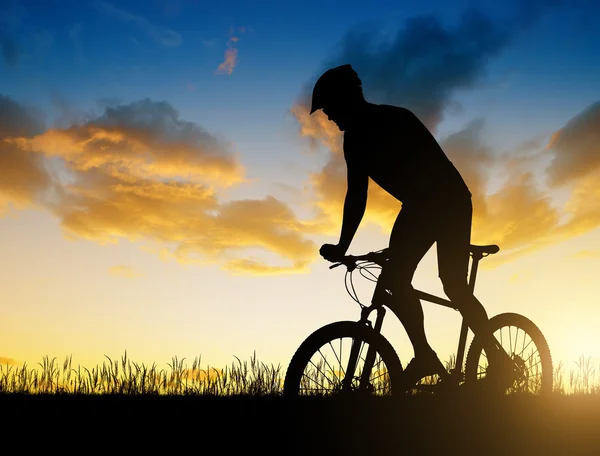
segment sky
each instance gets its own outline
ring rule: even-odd
[[[472,190],[474,209],[472,243],[500,245],[500,252],[482,261],[475,293],[490,315],[517,311],[534,321],[545,334],[555,361],[571,369],[582,354],[600,362],[600,285],[596,273],[600,264],[600,13],[595,1],[495,1],[345,2],[204,2],[191,0],[103,1],[47,0],[5,0],[0,7],[0,296],[1,307],[0,362],[35,365],[46,355],[89,366],[124,355],[138,362],[164,364],[174,356],[218,367],[255,356],[264,363],[286,366],[301,341],[326,322],[359,319],[359,306],[345,293],[343,268],[332,269],[317,253],[322,243],[337,243],[346,186],[341,133],[321,112],[308,116],[312,85],[327,68],[348,63],[359,73],[367,101],[403,106],[413,111],[429,128]],[[390,229],[401,205],[371,183],[366,215],[348,253],[360,254],[386,247]],[[461,319],[459,313],[424,302],[425,326],[429,341],[443,361],[455,353]],[[434,245],[419,265],[413,283],[416,288],[444,296],[437,272]],[[400,323],[388,315],[382,330],[406,364],[413,351]],[[368,304],[373,284],[357,276],[358,296]]]

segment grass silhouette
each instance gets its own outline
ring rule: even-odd
[[[285,370],[281,365],[267,365],[257,360],[256,353],[246,362],[236,357],[234,362],[223,368],[201,367],[201,357],[195,357],[190,367],[184,358],[173,357],[167,369],[158,369],[155,363],[150,366],[130,360],[126,351],[120,360],[114,360],[107,356],[103,364],[89,369],[80,365],[73,367],[72,356],[67,356],[61,365],[56,358],[44,357],[37,367],[9,365],[0,365],[0,393],[37,394],[66,394],[89,395],[110,394],[133,395],[168,395],[233,396],[240,395],[263,396],[276,396],[282,393]],[[588,357],[581,355],[565,382],[564,365],[560,362],[554,370],[554,395],[600,395],[600,376]],[[425,377],[422,383],[436,383],[437,377]],[[445,366],[452,368],[454,361],[452,356]]]
[[[421,455],[454,454],[501,455],[600,455],[600,380],[590,358],[581,356],[565,380],[565,368],[561,363],[555,368],[555,392],[547,398],[521,393],[501,396],[436,396],[428,394],[396,397],[321,398],[315,397],[287,399],[281,396],[285,368],[260,363],[255,354],[246,362],[238,358],[225,368],[202,368],[199,356],[189,364],[184,359],[173,357],[166,370],[137,363],[124,354],[118,361],[107,357],[102,364],[90,369],[80,366],[74,367],[70,355],[61,363],[46,356],[37,367],[0,365],[0,405],[4,416],[3,433],[7,443],[19,441],[32,450],[37,442],[43,451],[56,436],[99,445],[108,438],[115,451],[156,454],[159,450],[173,452],[177,446],[187,450],[192,441],[203,453],[236,454],[254,446],[263,454],[308,455],[400,454]],[[436,382],[432,377],[423,382]]]

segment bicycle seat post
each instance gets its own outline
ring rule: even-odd
[[[462,373],[462,363],[466,346],[467,333],[469,328],[463,317],[460,331],[458,349],[457,347],[456,363],[455,368],[451,370],[451,374],[457,376]],[[472,293],[474,291],[476,275],[477,273],[479,261],[483,258],[483,254],[478,252],[471,254],[472,260],[471,270],[469,276],[468,285]]]
[[[475,291],[474,290],[479,261],[483,258],[483,254],[479,253],[473,253],[471,254],[472,258],[472,264],[468,282],[471,292]]]

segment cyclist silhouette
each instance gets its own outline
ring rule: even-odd
[[[492,366],[495,362],[504,367],[509,360],[507,355],[496,348],[495,340],[487,329],[488,316],[482,305],[474,296],[467,283],[472,215],[471,193],[460,174],[423,123],[409,110],[401,107],[367,102],[363,95],[361,80],[349,63],[331,69],[322,74],[314,86],[310,115],[320,108],[344,133],[343,151],[347,167],[347,185],[340,239],[338,245],[324,244],[319,251],[326,260],[335,262],[344,256],[360,224],[366,207],[369,178],[402,203],[402,207],[391,232],[388,251],[389,259],[382,270],[374,296],[388,289],[392,292],[392,301],[389,306],[404,325],[414,349],[414,357],[406,367],[404,376],[407,386],[413,385],[425,376],[437,374],[443,379],[449,374],[426,339],[422,306],[415,294],[411,282],[418,263],[433,244],[437,243],[438,269],[445,293],[462,315],[475,334],[483,334],[485,338],[484,348]]]

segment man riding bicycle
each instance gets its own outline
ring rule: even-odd
[[[460,174],[423,123],[409,109],[383,104],[373,104],[364,99],[361,81],[351,65],[345,64],[331,69],[322,74],[314,86],[310,115],[320,108],[344,133],[343,151],[347,167],[347,193],[345,198],[340,239],[337,245],[324,244],[319,253],[328,261],[336,262],[343,258],[359,226],[365,211],[369,178],[402,203],[402,208],[393,226],[388,249],[389,258],[382,270],[373,298],[388,296],[386,289],[392,292],[392,302],[387,303],[403,324],[414,348],[414,357],[406,367],[404,375],[407,386],[413,385],[425,376],[437,374],[443,379],[449,375],[426,339],[422,306],[411,285],[413,276],[419,262],[433,244],[437,243],[438,269],[445,293],[462,315],[474,333],[486,335],[484,347],[492,366],[495,361],[507,371],[508,356],[496,348],[495,339],[488,332],[488,319],[486,311],[470,290],[467,282],[472,214],[471,194]]]

